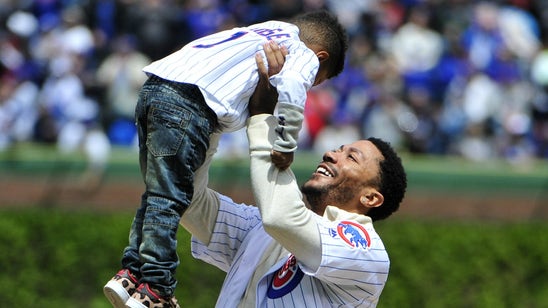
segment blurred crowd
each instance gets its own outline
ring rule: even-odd
[[[473,1],[469,0],[178,0],[0,0],[0,151],[20,142],[36,142],[56,144],[61,152],[84,151],[92,164],[101,165],[107,160],[112,146],[135,146],[134,106],[139,89],[146,77],[141,70],[145,65],[178,49],[192,39],[223,29],[274,19],[282,20],[304,11],[325,8],[337,15],[348,31],[350,43],[345,70],[340,76],[310,90],[305,113],[305,121],[300,140],[300,149],[322,152],[362,137],[375,136],[389,141],[401,151],[438,155],[455,155],[478,161],[500,158],[513,162],[521,162],[535,158],[548,159],[548,0]],[[244,136],[236,133],[225,138],[221,150],[225,155],[247,153]]]

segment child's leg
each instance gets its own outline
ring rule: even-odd
[[[181,85],[167,85],[162,81],[148,83],[148,89],[144,88],[143,95],[145,103],[137,107],[137,118],[147,128],[143,130],[145,139],[141,146],[146,152],[141,158],[141,165],[146,187],[141,209],[136,217],[142,214],[142,228],[140,234],[138,228],[140,222],[133,222],[136,228],[135,241],[131,246],[138,243],[140,261],[142,265],[140,269],[141,283],[149,283],[161,296],[172,297],[176,282],[174,274],[179,262],[176,250],[177,246],[176,235],[181,216],[189,205],[193,195],[193,174],[204,161],[209,142],[209,137],[216,124],[216,116],[206,104],[199,90],[195,86]],[[133,252],[131,248],[125,252]],[[145,106],[144,110],[138,109]]]
[[[139,278],[142,265],[139,254],[139,247],[142,241],[142,232],[144,215],[147,205],[147,193],[146,189],[141,198],[140,206],[137,210],[130,229],[129,236],[129,243],[123,252],[122,263],[122,268],[131,270],[129,271]],[[150,94],[155,88],[156,83],[153,79],[149,79],[142,88],[136,106],[135,123],[136,121],[139,150],[139,161],[141,173],[144,181],[146,180],[147,162],[149,153],[146,145],[147,131],[147,107]]]

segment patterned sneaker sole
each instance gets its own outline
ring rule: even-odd
[[[115,281],[110,281],[104,286],[103,291],[105,295],[112,305],[116,308],[125,308],[127,300],[130,298],[130,295],[122,285]]]
[[[122,307],[127,308],[148,308],[148,307],[144,305],[140,302],[132,297],[130,297],[126,302],[124,306]]]

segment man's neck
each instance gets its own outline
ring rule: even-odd
[[[323,214],[327,205],[324,201],[324,197],[323,199],[322,196],[318,195],[314,196],[305,196],[304,200],[307,207],[315,213],[321,216],[323,216]]]

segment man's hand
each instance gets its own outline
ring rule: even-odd
[[[253,94],[250,99],[248,109],[251,116],[264,113],[271,114],[273,113],[277,102],[278,94],[276,88],[272,87],[269,81],[269,77],[274,75],[280,72],[285,61],[285,56],[289,53],[285,47],[279,47],[277,43],[273,41],[269,41],[263,45],[268,65],[268,70],[266,67],[260,54],[258,52],[255,56],[256,63],[258,68],[259,77],[259,81]]]

